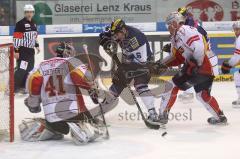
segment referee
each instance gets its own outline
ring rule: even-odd
[[[40,52],[39,45],[37,41],[38,32],[37,31],[37,27],[35,23],[34,23],[32,19],[34,15],[35,11],[35,10],[33,6],[34,5],[28,4],[24,6],[24,18],[16,23],[15,30],[13,35],[14,47],[15,52],[14,56],[17,61],[17,64],[14,75],[15,83],[15,93],[24,90],[25,86],[25,82],[27,78],[28,74],[34,67],[34,58],[35,52],[34,48],[36,48],[38,54]]]

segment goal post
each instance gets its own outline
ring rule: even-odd
[[[0,141],[3,140],[13,142],[14,140],[14,48],[12,43],[8,43],[4,44],[0,44]]]

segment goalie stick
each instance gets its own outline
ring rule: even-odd
[[[87,59],[89,64],[90,71],[92,75],[93,80],[96,84],[95,80],[94,73],[92,69],[91,61],[89,56],[88,47],[86,44],[83,44],[83,48],[86,55],[87,55]],[[103,110],[102,106],[99,102],[100,112],[101,110],[101,115],[103,119],[103,123],[106,129],[105,139],[109,139],[110,137],[108,129],[106,122],[106,121]]]
[[[160,123],[156,122],[154,122],[148,121],[144,115],[144,114],[134,94],[134,93],[131,88],[129,84],[127,84],[127,87],[129,90],[135,103],[142,118],[142,119],[147,127],[151,129],[156,129],[157,131],[160,127]],[[103,48],[109,48],[105,50],[107,54],[111,56],[114,62],[116,63],[117,67],[120,67],[121,63],[118,58],[116,53],[117,51],[117,46],[116,42],[111,41],[106,44],[107,45],[109,45]]]

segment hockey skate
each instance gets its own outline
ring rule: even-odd
[[[232,102],[232,107],[235,108],[240,108],[240,99],[238,99]]]
[[[209,119],[207,120],[209,124],[214,125],[223,125],[227,124],[227,119],[225,115],[224,116],[223,112],[220,112],[218,116],[218,118],[214,117],[207,118]]]
[[[150,109],[148,110],[149,114],[147,120],[151,122],[159,122],[158,115],[156,112],[155,108]]]
[[[158,119],[161,124],[167,124],[168,122],[168,113],[169,112],[165,111],[161,114],[160,112]]]

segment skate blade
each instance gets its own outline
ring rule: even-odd
[[[227,122],[226,123],[222,123],[210,124],[209,122],[210,125],[215,126],[226,126],[230,124]]]

